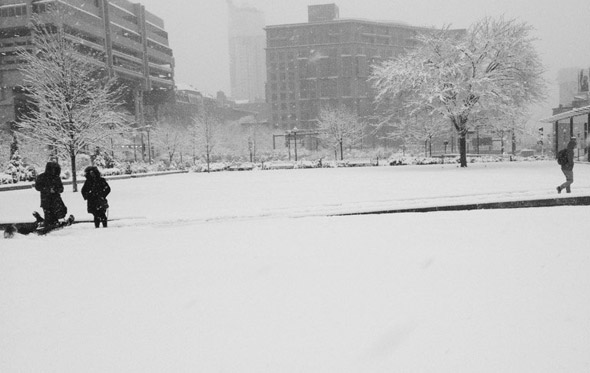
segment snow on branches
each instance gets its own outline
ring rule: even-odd
[[[438,32],[424,33],[418,37],[419,42],[417,48],[395,60],[386,61],[374,69],[372,80],[377,92],[376,101],[383,109],[382,122],[392,122],[401,112],[411,117],[419,112],[426,112],[435,117],[443,117],[450,121],[460,137],[461,165],[466,167],[465,146],[465,136],[477,123],[476,118],[494,117],[502,122],[513,124],[529,104],[538,102],[544,98],[545,82],[542,77],[543,69],[533,44],[534,40],[531,36],[532,26],[514,20],[495,19],[487,17],[477,22],[465,32],[445,28]],[[391,107],[391,103],[397,103],[400,107]]]
[[[320,138],[325,145],[336,150],[340,150],[340,159],[343,160],[343,150],[345,146],[353,146],[360,143],[364,135],[364,124],[357,115],[345,106],[334,107],[326,106],[321,109],[317,123],[317,128],[320,134]]]
[[[33,37],[33,49],[21,49],[19,53],[24,62],[20,68],[29,105],[17,125],[18,133],[42,146],[49,147],[59,154],[72,162],[72,174],[75,175],[75,158],[81,151],[101,145],[113,136],[119,135],[126,130],[122,113],[118,110],[122,95],[125,88],[106,75],[103,62],[88,54],[81,52],[80,47],[66,31],[65,21],[69,15],[57,7],[47,18],[33,20],[31,30]]]

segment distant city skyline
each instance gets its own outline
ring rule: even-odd
[[[448,0],[444,2],[432,0],[367,0],[361,3],[355,0],[318,1],[314,0],[258,0],[236,1],[236,5],[246,5],[256,8],[264,13],[267,25],[298,23],[307,23],[307,5],[334,3],[340,8],[340,18],[356,18],[376,20],[395,20],[412,25],[440,27],[450,25],[454,28],[466,28],[474,22],[486,16],[513,18],[526,22],[535,28],[536,47],[547,70],[545,76],[548,82],[548,98],[539,110],[539,116],[550,114],[550,108],[559,105],[559,87],[557,79],[558,71],[565,68],[590,68],[590,24],[587,20],[588,10],[587,0],[566,0],[557,4],[551,0],[499,0],[492,2],[485,0]],[[228,28],[228,6],[225,1],[215,0],[190,1],[186,0],[139,0],[147,9],[163,19],[175,57],[176,83],[189,84],[206,94],[212,95],[221,90],[230,95]]]

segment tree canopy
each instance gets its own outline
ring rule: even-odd
[[[398,59],[387,61],[375,67],[372,76],[372,81],[377,91],[376,102],[382,109],[381,124],[399,121],[400,112],[410,117],[419,112],[428,112],[430,116],[447,118],[459,135],[461,166],[467,167],[465,135],[478,123],[474,118],[482,118],[493,112],[499,121],[513,124],[518,116],[525,111],[529,104],[542,100],[545,95],[545,82],[542,76],[544,70],[534,46],[533,29],[526,23],[502,18],[496,19],[488,17],[474,23],[466,32],[446,29],[422,34],[418,37],[419,42],[417,47]],[[395,105],[402,105],[402,110]]]
[[[126,128],[123,114],[118,109],[121,102],[120,97],[125,88],[106,75],[103,64],[91,56],[81,53],[78,44],[64,31],[63,20],[67,15],[55,9],[51,16],[51,22],[34,20],[32,27],[33,43],[32,48],[20,50],[20,55],[24,61],[20,69],[24,79],[24,85],[30,105],[30,110],[23,114],[22,118],[17,124],[18,132],[23,136],[52,149],[58,155],[63,155],[72,162],[73,190],[77,191],[75,163],[76,155],[84,150],[101,145],[112,136],[121,134]]]
[[[325,146],[340,150],[340,159],[343,160],[343,148],[346,146],[353,146],[359,143],[362,139],[364,135],[363,131],[364,125],[356,114],[344,106],[333,107],[327,106],[321,109],[318,117],[317,128],[320,133],[320,137]]]

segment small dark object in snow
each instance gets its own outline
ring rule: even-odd
[[[5,227],[3,235],[5,239],[9,239],[14,237],[14,236],[17,232],[17,227],[14,225],[7,225],[9,226]]]

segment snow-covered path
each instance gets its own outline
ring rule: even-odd
[[[311,170],[181,175],[112,182],[111,216],[144,216],[112,222],[110,229],[94,229],[90,224],[80,224],[44,237],[29,236],[0,242],[0,372],[532,372],[585,372],[590,368],[590,259],[587,206],[527,209],[333,217],[324,214],[349,210],[473,200],[485,201],[505,198],[551,196],[562,177],[551,161],[526,164],[476,165],[466,170],[436,167]],[[35,191],[0,192],[0,220],[28,217],[38,203]],[[590,165],[578,165],[573,196],[590,191]],[[85,216],[80,195],[68,192],[63,197],[73,213]]]

